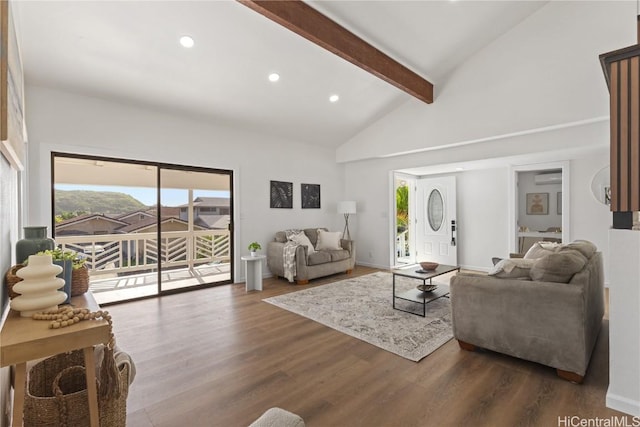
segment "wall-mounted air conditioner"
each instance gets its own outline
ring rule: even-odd
[[[541,173],[534,176],[534,181],[536,185],[562,184],[562,175],[561,171],[556,173]]]

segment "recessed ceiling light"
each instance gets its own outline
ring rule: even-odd
[[[456,171],[464,171],[464,168],[462,167],[456,167]]]
[[[277,82],[280,78],[280,75],[276,73],[270,73],[268,77],[269,81],[273,82]]]
[[[183,47],[188,48],[190,48],[194,46],[194,40],[192,37],[188,36],[184,36],[180,37],[180,43]]]
[[[329,97],[329,101],[333,103],[337,102],[339,100],[339,96],[336,94],[334,94]]]

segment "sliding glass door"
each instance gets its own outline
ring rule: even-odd
[[[164,210],[160,222],[160,240],[159,251],[161,259],[160,291],[168,291],[210,283],[229,282],[231,278],[231,183],[230,174],[178,169],[171,169],[162,167],[160,171],[160,204]]]
[[[86,264],[90,274],[90,288],[99,303],[103,304],[212,285],[232,282],[232,209],[233,205],[232,172],[230,171],[54,153],[52,157],[52,205],[54,216],[54,240],[64,249],[76,251],[86,258]]]

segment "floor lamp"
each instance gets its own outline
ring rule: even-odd
[[[348,223],[350,214],[356,214],[356,201],[342,201],[338,203],[337,209],[338,213],[343,214],[345,219],[345,226],[343,232],[343,239],[351,240]]]

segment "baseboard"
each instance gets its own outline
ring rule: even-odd
[[[380,269],[389,270],[390,267],[387,265],[381,265],[370,263],[362,262],[358,262],[357,261],[356,266],[362,266],[367,267]]]
[[[613,394],[608,391],[606,395],[606,407],[635,416],[640,418],[640,401],[635,401],[631,399]]]
[[[461,269],[466,270],[478,271],[483,272],[488,272],[490,271],[490,267],[484,267],[465,265],[460,265]]]

